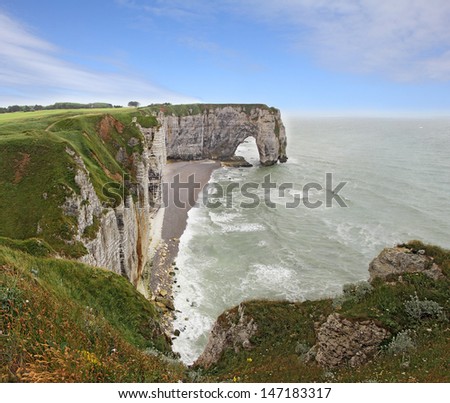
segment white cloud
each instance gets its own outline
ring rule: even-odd
[[[445,0],[223,0],[212,2],[201,0],[155,0],[150,2],[142,0],[115,0],[120,4],[138,8],[154,17],[176,18],[181,17],[209,18],[213,16],[219,21],[231,14],[238,15],[242,18],[276,26],[276,31],[282,34],[287,46],[312,54],[318,61],[329,68],[352,72],[376,74],[389,77],[398,81],[450,80],[450,2]]]
[[[312,52],[320,61],[330,67],[337,68],[347,71],[385,75],[400,81],[420,80],[450,80],[450,2],[446,0],[285,0],[243,0],[239,1],[229,0],[236,12],[244,13],[265,22],[279,25],[284,24],[296,28],[295,35],[290,37],[296,47]]]
[[[144,103],[157,102],[193,102],[193,98],[181,95],[153,84],[144,79],[134,78],[125,73],[121,74],[106,73],[90,70],[78,65],[64,61],[61,56],[62,52],[52,44],[34,35],[24,26],[12,18],[0,12],[0,105],[35,103],[51,103],[57,101],[78,101],[83,102],[102,101],[123,104],[132,99],[137,99]]]

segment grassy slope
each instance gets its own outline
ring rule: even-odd
[[[142,145],[129,146],[128,142],[131,137],[142,139],[141,131],[131,122],[134,116],[144,126],[149,127],[157,125],[156,119],[144,110],[128,109],[111,109],[64,111],[42,111],[30,113],[13,113],[0,115],[0,189],[2,196],[0,200],[0,236],[23,240],[28,238],[39,237],[46,241],[58,252],[69,257],[78,257],[85,253],[83,246],[79,243],[69,243],[76,230],[76,218],[64,216],[61,206],[66,198],[79,190],[74,180],[77,166],[73,158],[66,152],[66,148],[75,149],[82,158],[89,172],[91,180],[101,200],[110,205],[117,203],[118,199],[110,199],[103,195],[102,188],[107,183],[116,183],[117,187],[121,187],[121,177],[126,173],[133,176],[133,153],[141,151]],[[121,146],[126,152],[128,157],[122,166],[116,161],[115,156]],[[102,128],[102,123],[107,116],[112,116],[122,124],[117,127],[108,123]]]
[[[333,307],[333,300],[311,301],[299,303],[260,301],[252,301],[244,303],[246,314],[254,318],[259,330],[252,340],[254,346],[253,350],[240,352],[228,351],[216,366],[205,373],[206,377],[212,381],[225,381],[236,380],[246,382],[366,382],[370,381],[387,382],[450,382],[450,330],[448,320],[450,304],[450,252],[433,246],[426,246],[417,241],[411,244],[415,249],[425,249],[444,269],[446,276],[444,280],[434,281],[423,275],[403,275],[404,283],[389,284],[381,281],[375,282],[373,291],[359,299],[350,294],[342,300],[338,307]],[[314,327],[315,322],[323,323],[327,315],[335,311],[346,317],[356,319],[372,319],[391,332],[392,338],[400,332],[409,329],[416,347],[397,354],[390,353],[385,349],[371,362],[357,369],[348,368],[332,371],[323,370],[314,363],[304,361],[301,353],[315,344]],[[428,299],[437,302],[444,310],[447,316],[447,320],[425,317],[418,321],[409,316],[405,311],[405,303],[416,293],[420,300]]]
[[[168,351],[169,347],[158,326],[158,314],[154,306],[135,290],[129,282],[114,273],[69,261],[37,257],[0,246],[0,289],[2,345],[1,354],[0,381],[61,382],[67,381],[88,382],[150,382],[177,381],[183,377],[185,369],[181,364],[171,362],[160,354],[146,355],[142,349]]]

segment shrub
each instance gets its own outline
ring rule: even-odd
[[[408,329],[398,333],[391,341],[386,347],[386,351],[391,354],[396,355],[411,350],[415,348],[415,344],[411,336],[412,330]]]
[[[416,293],[415,295],[410,297],[410,300],[404,303],[405,310],[409,317],[415,321],[419,321],[423,319],[432,318],[441,320],[445,319],[445,314],[443,309],[437,302],[426,299],[420,301]]]
[[[1,308],[2,312],[9,313],[15,308],[19,308],[22,304],[22,291],[18,288],[14,282],[10,285],[6,284],[0,286],[0,298]]]
[[[336,297],[333,301],[333,306],[335,307],[340,306],[347,301],[358,302],[362,301],[363,299],[373,291],[373,286],[366,281],[362,281],[355,283],[345,284],[343,287],[343,294]]]

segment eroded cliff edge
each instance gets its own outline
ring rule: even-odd
[[[286,134],[279,110],[262,105],[249,106],[245,105],[196,105],[186,109],[187,105],[175,106],[158,105],[143,110],[144,114],[156,118],[157,124],[151,127],[143,127],[134,118],[134,123],[142,134],[141,138],[129,140],[132,144],[140,140],[142,152],[133,154],[134,183],[124,184],[132,190],[117,207],[105,210],[100,214],[101,205],[89,182],[86,169],[82,161],[78,161],[77,183],[80,187],[82,193],[70,199],[72,206],[76,205],[78,225],[78,233],[76,239],[82,241],[88,253],[79,260],[92,265],[108,268],[127,277],[134,285],[138,285],[151,253],[148,248],[150,242],[151,220],[161,201],[161,170],[167,159],[195,160],[200,159],[226,159],[232,157],[240,143],[250,136],[255,137],[262,165],[269,165],[286,161]],[[84,240],[82,235],[86,227],[94,222],[96,216],[101,221],[94,239]],[[119,148],[114,158],[121,164],[129,157],[123,148]]]
[[[152,219],[161,203],[161,171],[167,159],[195,160],[200,159],[227,159],[233,156],[238,145],[250,136],[255,137],[262,165],[270,165],[287,160],[285,129],[278,110],[264,105],[206,105],[202,104],[182,105],[158,104],[143,108],[103,111],[62,112],[42,120],[38,129],[31,131],[25,118],[21,130],[16,125],[8,138],[7,126],[2,136],[4,146],[1,151],[2,175],[0,186],[4,196],[0,205],[0,236],[18,239],[40,238],[46,241],[58,255],[79,260],[94,266],[102,267],[122,275],[138,286],[150,257],[149,247],[154,229]]]
[[[344,285],[342,293],[332,298],[302,302],[257,300],[246,301],[220,315],[211,330],[206,348],[194,364],[194,368],[201,368],[203,375],[214,381],[259,382],[448,382],[449,338],[449,300],[450,251],[418,241],[411,241],[406,244],[384,249],[369,265],[370,280]]]

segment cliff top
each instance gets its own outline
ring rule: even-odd
[[[236,104],[232,103],[228,104],[210,104],[206,103],[186,104],[182,104],[174,105],[167,103],[162,104],[153,104],[143,108],[153,112],[162,112],[166,115],[170,115],[173,114],[177,116],[184,116],[200,114],[205,113],[203,112],[228,107],[239,108],[248,115],[253,109],[260,108],[258,109],[268,110],[274,113],[278,113],[278,109],[268,106],[264,104]]]
[[[60,259],[45,258],[47,246],[32,243],[3,246],[0,238],[0,293],[4,323],[4,348],[10,360],[3,360],[0,369],[0,381],[153,382],[202,381],[219,382],[449,382],[448,365],[450,351],[448,337],[450,251],[415,241],[401,247],[431,258],[442,270],[444,277],[437,281],[422,273],[406,273],[385,280],[378,278],[369,287],[367,282],[345,286],[343,294],[333,299],[299,302],[273,301],[248,301],[222,315],[218,321],[224,331],[223,336],[232,335],[236,344],[230,343],[217,363],[205,371],[191,371],[175,360],[169,360],[153,349],[150,354],[143,352],[143,348],[158,345],[164,351],[166,343],[159,336],[155,307],[141,296],[124,278],[111,272]],[[380,334],[379,329],[385,329],[382,342],[368,361],[329,368],[320,366],[315,359],[321,350],[313,350],[318,338],[325,338],[323,342],[332,358],[349,358],[346,354],[355,350],[359,345],[370,346],[373,333]],[[235,327],[235,332],[227,333],[229,326]],[[361,354],[357,358],[368,359]]]

